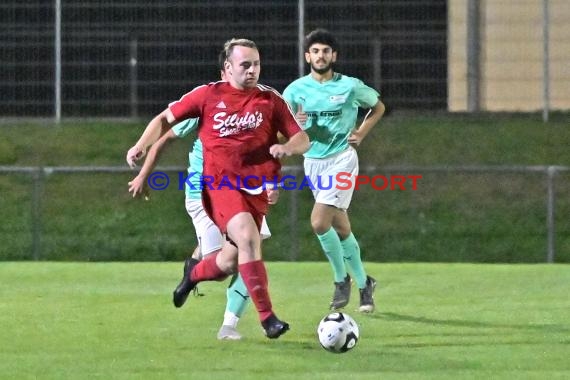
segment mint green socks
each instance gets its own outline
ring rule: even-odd
[[[334,275],[334,282],[343,282],[347,274],[343,256],[343,248],[339,236],[333,228],[331,228],[325,233],[317,236],[322,248],[332,267]]]
[[[354,280],[357,284],[359,289],[362,289],[366,287],[366,279],[367,277],[361,260],[360,249],[359,245],[356,239],[352,233],[344,240],[340,241],[344,254],[344,258],[348,267],[349,268]]]
[[[237,317],[241,317],[245,309],[249,302],[250,297],[249,297],[246,286],[242,279],[241,275],[237,274],[233,276],[233,277],[229,286],[226,291],[227,297],[226,312],[229,312],[233,314]]]

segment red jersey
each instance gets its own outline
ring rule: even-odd
[[[199,137],[203,145],[204,164],[203,175],[213,177],[213,188],[221,184],[228,189],[228,180],[234,188],[243,188],[246,179],[248,188],[261,186],[263,180],[278,181],[281,175],[281,165],[279,160],[272,157],[268,151],[271,146],[278,143],[277,136],[278,132],[289,138],[302,130],[288,105],[275,89],[259,84],[255,88],[243,90],[236,89],[227,82],[217,82],[197,87],[179,100],[168,105],[176,120],[199,117]]]

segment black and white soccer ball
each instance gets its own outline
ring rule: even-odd
[[[335,353],[343,353],[348,351],[355,347],[359,339],[359,327],[352,317],[345,313],[335,312],[324,317],[320,322],[317,329],[318,338],[322,347],[328,351]]]

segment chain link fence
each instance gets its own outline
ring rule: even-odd
[[[282,91],[287,84],[299,76],[299,36],[317,27],[325,27],[335,33],[341,45],[338,70],[361,79],[381,91],[384,101],[392,108],[445,109],[447,100],[446,0],[414,1],[363,1],[348,3],[344,1],[275,1],[247,0],[238,2],[227,0],[196,1],[92,0],[2,0],[0,7],[0,117],[96,117],[145,118],[160,111],[171,101],[198,85],[218,78],[217,53],[226,40],[233,37],[251,38],[259,45],[263,62],[261,81]]]
[[[361,174],[377,179],[359,186],[349,210],[353,229],[359,240],[364,257],[369,261],[488,262],[570,262],[570,167],[554,166],[459,166],[431,167],[371,167],[361,167]],[[133,172],[125,167],[0,167],[0,209],[2,213],[0,259],[5,260],[155,261],[183,259],[196,245],[195,233],[183,206],[184,195],[178,173],[186,173],[184,167],[156,168],[169,175],[170,183],[164,190],[151,192],[150,202],[132,199],[124,189]],[[279,203],[271,208],[268,219],[273,236],[264,243],[264,256],[269,260],[292,261],[322,261],[322,252],[309,223],[313,199],[308,186],[301,188],[303,177],[302,167],[288,166],[283,173],[296,177],[297,185],[281,191]],[[403,187],[387,185],[394,177],[412,175],[419,176],[414,190],[410,181],[404,182]]]

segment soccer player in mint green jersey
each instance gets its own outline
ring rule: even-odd
[[[329,189],[320,189],[316,184],[313,193],[315,202],[311,215],[311,224],[324,252],[332,266],[335,288],[330,307],[335,310],[345,307],[349,301],[351,289],[351,274],[360,291],[360,312],[372,312],[375,308],[373,295],[377,281],[366,273],[361,258],[359,244],[351,230],[350,222],[346,211],[350,204],[354,189],[342,190],[336,188],[336,175],[342,172],[357,176],[359,171],[357,154],[353,146],[357,147],[381,118],[385,110],[385,106],[379,99],[379,93],[358,79],[334,72],[334,64],[337,60],[338,48],[337,41],[329,31],[322,29],[317,29],[308,34],[304,41],[305,58],[311,69],[309,74],[294,81],[283,92],[284,97],[296,114],[297,119],[308,134],[311,142],[311,147],[304,155],[304,165],[305,173],[313,184],[324,183]],[[355,129],[359,108],[370,109],[362,123]],[[331,180],[333,186],[328,186]]]

